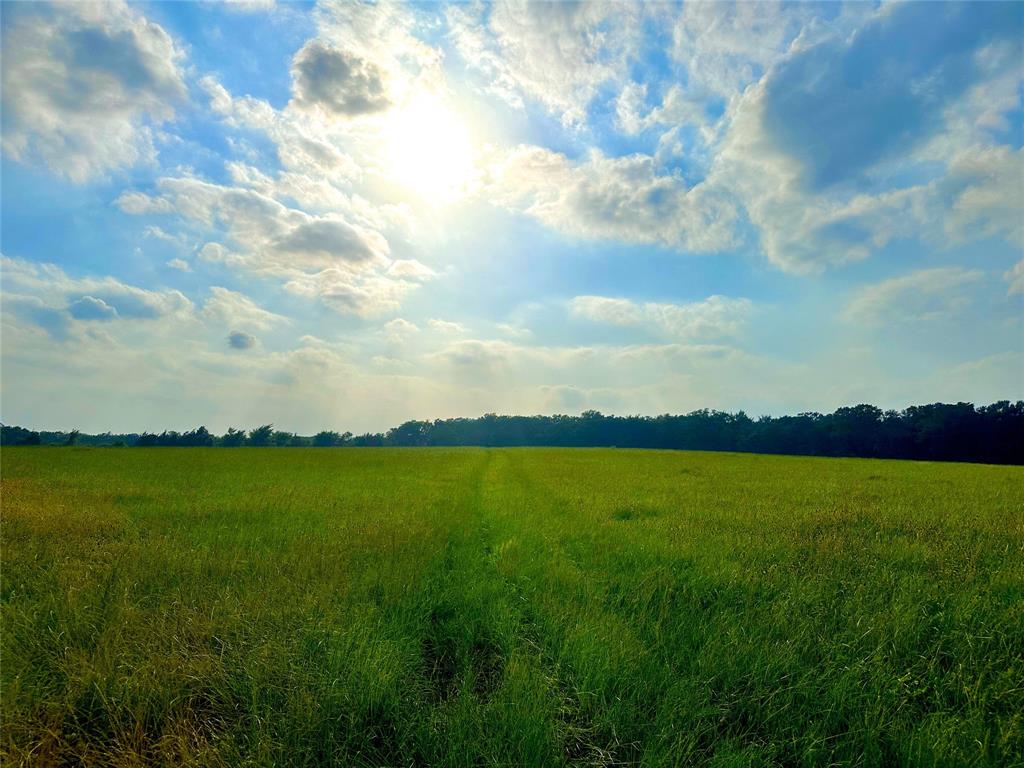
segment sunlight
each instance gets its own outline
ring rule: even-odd
[[[416,97],[401,109],[395,112],[384,129],[385,171],[393,181],[432,204],[448,204],[464,196],[474,173],[474,163],[472,143],[466,124],[435,96],[424,94]]]

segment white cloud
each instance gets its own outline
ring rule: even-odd
[[[208,319],[225,325],[249,328],[266,329],[275,324],[288,322],[287,318],[259,307],[253,300],[241,293],[213,285],[210,289],[210,295],[204,303],[202,313]]]
[[[250,13],[265,12],[273,10],[276,6],[276,0],[217,0],[213,4],[230,11],[238,13]]]
[[[55,172],[79,184],[109,171],[123,169],[154,155],[151,127],[172,118],[175,105],[183,103],[187,93],[180,66],[182,55],[164,29],[123,2],[12,6],[6,9],[3,42],[3,150],[13,158],[25,162],[39,160]]]
[[[371,274],[355,274],[346,269],[328,268],[316,273],[293,273],[284,286],[286,290],[297,295],[317,298],[340,314],[352,314],[365,317],[378,315],[397,310],[406,294],[418,287],[417,283]]]
[[[451,35],[461,56],[472,66],[481,71],[495,90],[515,105],[524,96],[535,99],[560,117],[565,124],[583,124],[587,107],[604,83],[621,80],[629,64],[637,55],[641,25],[642,10],[639,5],[611,2],[557,3],[504,2],[488,6],[474,5],[450,8],[447,17]]]
[[[946,233],[956,243],[991,237],[1001,237],[1024,249],[1024,148],[1012,149],[1006,146],[980,147],[975,146],[961,151],[950,162],[946,177],[935,185],[935,202],[940,209],[934,213],[933,221],[942,221]]]
[[[1024,259],[1016,263],[1013,267],[1006,271],[1003,277],[1009,285],[1008,295],[1024,294]]]
[[[534,336],[531,330],[522,326],[510,323],[500,323],[496,325],[497,331],[503,335],[511,338],[524,340]]]
[[[404,342],[408,337],[420,332],[419,327],[415,324],[402,318],[396,318],[385,323],[381,331],[384,337],[390,342],[397,344]]]
[[[643,154],[611,158],[594,149],[585,161],[575,163],[563,155],[540,147],[521,146],[508,153],[492,170],[492,182],[486,191],[489,197],[510,208],[520,210],[558,230],[586,238],[607,238],[627,242],[657,244],[686,251],[718,251],[735,243],[736,209],[729,200],[702,185],[689,188],[679,176],[658,173],[654,159]]]
[[[180,258],[172,258],[165,263],[167,267],[185,272],[191,272],[191,265],[185,260]]]
[[[177,290],[150,290],[126,284],[112,277],[96,278],[72,278],[55,265],[35,263],[8,257],[0,257],[5,313],[10,313],[42,329],[55,338],[64,340],[97,322],[103,323],[121,321],[129,326],[137,325],[139,321],[153,321],[169,319],[186,320],[193,315],[193,303]]]
[[[459,333],[464,333],[467,329],[460,323],[434,318],[427,320],[427,326],[431,329],[439,332],[448,334]]]
[[[316,39],[308,41],[296,54],[292,63],[294,103],[303,109],[320,111],[331,117],[350,117],[381,111],[390,106],[383,72],[372,62],[364,59],[353,53]]]
[[[987,126],[1016,102],[1005,97],[985,104],[971,84],[984,84],[988,77],[1020,83],[1019,73],[993,72],[992,67],[1015,68],[1010,56],[982,66],[978,58],[1012,31],[1013,24],[1000,23],[998,17],[1009,13],[1007,6],[986,6],[976,17],[962,6],[950,7],[944,16],[926,20],[945,29],[928,38],[913,57],[897,41],[915,35],[929,12],[926,6],[895,4],[885,6],[852,36],[830,34],[798,43],[738,100],[705,184],[740,201],[760,234],[762,247],[770,262],[787,271],[810,272],[865,258],[895,240],[915,238],[937,245],[998,235],[1020,243],[1023,237],[1018,213],[1024,203],[1020,153],[1005,147],[988,147]],[[972,56],[951,56],[941,41],[963,29],[962,45]],[[818,114],[821,119],[809,124],[806,114]],[[859,82],[876,82],[877,87],[858,87]]]
[[[592,296],[577,296],[569,302],[570,310],[575,316],[596,322],[627,327],[646,327],[666,336],[679,339],[712,338],[737,335],[753,311],[753,304],[747,299],[736,299],[715,295],[701,301],[684,304],[650,302],[638,303],[626,299]]]
[[[897,323],[911,323],[944,320],[954,317],[968,305],[972,298],[967,287],[983,278],[982,272],[953,267],[920,270],[865,287],[858,292],[844,310],[843,316],[847,321],[870,326],[876,326]]]
[[[436,272],[420,262],[413,259],[400,259],[392,262],[388,269],[388,274],[393,277],[398,278],[404,278],[416,280],[427,280],[436,276]]]
[[[293,293],[319,298],[340,313],[370,315],[395,309],[403,295],[434,273],[414,260],[391,260],[389,243],[378,231],[335,214],[311,215],[251,189],[223,186],[188,177],[158,179],[156,195],[149,198],[135,192],[116,201],[127,213],[174,210],[187,224],[208,232],[223,229],[223,236],[231,245],[208,241],[197,253],[205,261],[221,262],[229,266],[284,281],[285,288]]]

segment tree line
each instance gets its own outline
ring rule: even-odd
[[[613,416],[590,410],[578,416],[512,416],[489,414],[476,418],[457,418],[406,422],[383,433],[356,434],[326,430],[308,437],[276,429],[269,423],[248,431],[232,428],[218,437],[202,426],[187,432],[138,433],[86,435],[79,432],[38,432],[15,426],[2,426],[2,445],[90,445],[152,447],[366,447],[391,446],[524,446],[613,447],[730,451],[823,456],[842,456],[1024,464],[1024,401],[1002,401],[978,408],[969,403],[919,405],[899,411],[861,405],[840,408],[828,415],[812,412],[776,417],[752,418],[742,411],[735,413],[704,409],[682,415],[638,416]]]

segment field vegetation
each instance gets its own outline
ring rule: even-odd
[[[1024,760],[1024,468],[1008,466],[602,449],[370,449],[300,451],[24,447],[2,452],[2,764],[7,765],[375,766],[578,765],[1021,765]]]

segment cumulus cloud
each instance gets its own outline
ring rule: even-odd
[[[402,318],[396,318],[385,323],[382,329],[382,333],[387,340],[396,344],[404,342],[410,336],[420,332],[419,327],[415,324]]]
[[[226,10],[238,13],[250,13],[265,12],[273,10],[276,6],[276,0],[220,0],[214,4]]]
[[[460,323],[434,318],[427,320],[427,326],[432,330],[444,333],[463,333],[467,329]]]
[[[387,313],[398,309],[404,296],[417,287],[417,283],[374,274],[366,275],[354,274],[348,269],[328,268],[315,273],[293,273],[284,285],[285,289],[297,295],[317,298],[329,307],[341,314],[350,314],[368,317]]]
[[[388,269],[388,274],[397,278],[405,278],[419,280],[427,280],[437,275],[436,272],[420,262],[413,259],[400,259],[392,262]]]
[[[969,286],[984,277],[980,271],[951,267],[920,270],[865,287],[858,292],[844,310],[843,316],[847,321],[870,326],[876,326],[895,323],[914,323],[949,319],[961,312],[970,302],[972,298],[968,290]]]
[[[125,3],[67,3],[47,6],[31,4],[6,8],[3,38],[3,150],[18,161],[40,161],[53,171],[79,183],[109,171],[125,168],[154,154],[151,127],[172,118],[174,106],[185,101],[186,90],[180,65],[182,55],[164,29]]]
[[[737,299],[714,295],[702,301],[682,304],[651,302],[637,303],[627,299],[588,295],[575,297],[569,304],[572,315],[595,322],[625,327],[645,327],[672,338],[711,338],[737,335],[753,311],[753,304],[747,299]]]
[[[379,234],[348,223],[338,218],[312,216],[298,209],[288,207],[274,199],[249,189],[219,185],[188,177],[158,179],[154,207],[162,210],[171,209],[184,219],[207,228],[222,226],[227,236],[239,246],[236,255],[255,269],[310,267],[324,267],[339,263],[357,265],[387,256],[387,243]],[[117,202],[126,212],[133,213],[143,208],[139,193],[133,193],[126,202],[123,195]],[[211,251],[210,258],[217,258]]]
[[[806,272],[865,258],[895,240],[915,237],[934,242],[941,231],[958,239],[997,234],[1020,238],[1017,211],[1024,202],[1020,186],[1012,181],[1021,160],[1012,149],[984,147],[985,128],[964,119],[962,111],[991,112],[992,104],[982,108],[974,89],[988,78],[1019,80],[1018,56],[1002,55],[983,67],[986,50],[1006,48],[1020,26],[1010,6],[989,5],[975,15],[973,6],[946,5],[938,15],[925,5],[895,4],[885,6],[852,35],[829,35],[812,44],[794,45],[737,104],[706,184],[738,198],[759,232],[766,257],[788,271]],[[931,30],[927,36],[917,33],[925,25]],[[896,41],[915,41],[910,48]],[[998,102],[1009,109],[1013,100]]]
[[[383,74],[374,63],[361,58],[356,54],[338,49],[320,40],[311,40],[296,53],[292,65],[293,89],[295,104],[304,109],[319,109],[332,116],[349,117],[381,111],[390,106]]]
[[[696,2],[684,3],[675,18],[671,19],[672,42],[669,50],[674,60],[683,66],[688,81],[685,89],[674,87],[669,90],[672,99],[687,99],[689,104],[700,109],[712,97],[730,101],[759,78],[786,53],[793,41],[806,32],[809,24],[824,25],[820,4],[800,4],[729,2]]]
[[[594,149],[584,161],[575,162],[560,154],[537,146],[521,146],[511,151],[494,167],[492,184],[487,191],[489,196],[508,207],[519,210],[559,230],[587,238],[605,238],[634,243],[652,243],[689,251],[718,251],[735,243],[736,208],[732,202],[703,185],[688,187],[678,175],[658,173],[653,157],[641,154],[611,158]]]
[[[70,304],[68,308],[69,314],[76,319],[83,320],[110,320],[116,318],[118,314],[116,309],[101,299],[90,296],[83,296]]]
[[[302,259],[316,265],[327,264],[336,258],[355,263],[375,260],[385,255],[387,251],[386,241],[378,234],[336,218],[304,220],[271,241],[270,248],[294,259]]]
[[[174,258],[167,261],[166,264],[170,268],[185,272],[191,272],[191,265],[185,260],[180,258]]]
[[[210,289],[210,295],[204,304],[202,312],[206,318],[226,325],[241,326],[260,329],[265,329],[279,323],[288,323],[288,318],[259,307],[253,300],[241,293],[213,285]]]
[[[449,9],[448,20],[451,36],[461,57],[486,76],[490,88],[515,105],[520,104],[523,96],[537,100],[568,124],[582,124],[587,108],[603,84],[621,79],[637,53],[642,17],[641,6],[615,2],[561,3],[504,2],[489,6],[460,6]]]
[[[1001,237],[1024,249],[1024,147],[1014,150],[1007,146],[975,147],[964,149],[951,159],[946,177],[933,185],[929,202],[934,210],[929,218],[933,222],[941,221],[946,235],[957,243],[990,237]]]
[[[257,341],[255,337],[247,333],[236,330],[232,330],[227,337],[228,345],[233,349],[244,350],[253,348]]]
[[[9,310],[45,330],[56,338],[67,339],[77,322],[86,324],[97,321],[151,321],[167,318],[186,319],[192,315],[193,303],[177,290],[150,290],[126,284],[112,277],[96,278],[73,278],[54,265],[34,263],[8,257],[1,257],[5,311]]]
[[[861,181],[882,162],[906,154],[943,128],[942,111],[984,75],[975,55],[982,47],[1019,36],[1019,10],[1011,5],[997,3],[980,5],[952,4],[943,6],[937,25],[932,7],[918,4],[894,4],[887,7],[849,39],[831,38],[782,60],[765,81],[763,127],[770,141],[798,163],[800,183],[809,190],[822,190],[838,184]],[[929,24],[928,36],[914,33]]]
[[[155,209],[173,211],[187,223],[210,232],[220,230],[230,246],[212,241],[204,244],[197,254],[204,261],[221,262],[231,267],[282,280],[287,291],[318,298],[341,313],[370,315],[396,308],[401,297],[433,273],[415,260],[391,260],[388,242],[378,231],[335,214],[315,215],[285,205],[271,197],[251,189],[219,185],[189,177],[159,178],[155,196],[133,193],[116,201],[128,213]]]

